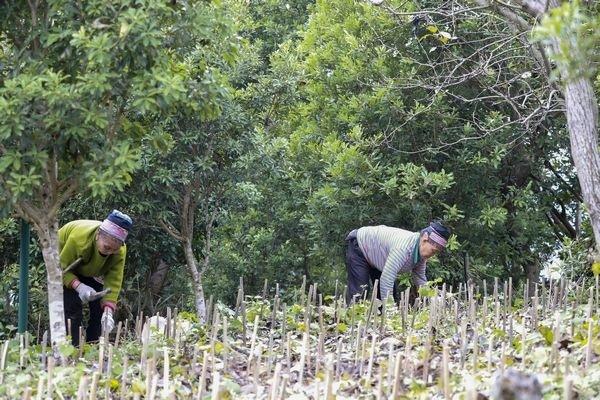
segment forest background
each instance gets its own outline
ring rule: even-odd
[[[2,6],[0,45],[0,110],[2,114],[0,158],[2,218],[0,222],[0,334],[12,335],[17,321],[19,217],[39,215],[30,244],[31,268],[30,331],[48,322],[46,271],[42,249],[53,241],[38,233],[74,219],[102,219],[115,207],[134,218],[118,318],[158,312],[168,307],[197,311],[206,299],[234,304],[241,276],[248,294],[262,292],[265,280],[279,284],[282,297],[293,296],[304,278],[328,294],[345,283],[344,236],[352,228],[380,223],[416,231],[438,216],[455,230],[448,251],[428,263],[428,278],[453,285],[470,280],[478,283],[511,277],[516,284],[537,280],[544,265],[551,265],[573,279],[592,276],[590,250],[595,245],[592,224],[573,163],[562,85],[570,74],[590,80],[597,97],[600,79],[596,73],[600,6],[594,2],[566,2],[543,24],[517,1],[349,1],[204,1],[175,2],[121,0],[106,8],[104,2],[87,1],[83,10],[71,1],[8,2]],[[568,50],[571,64],[545,54],[545,40],[558,32]]]

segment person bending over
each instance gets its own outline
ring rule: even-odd
[[[86,330],[86,338],[88,342],[97,341],[101,334],[103,326],[109,333],[114,327],[114,313],[122,283],[127,250],[125,242],[133,223],[129,216],[117,210],[113,210],[104,221],[86,220],[77,220],[69,222],[59,229],[59,256],[63,272],[65,319],[70,322],[72,345],[79,346],[79,329],[82,324],[83,304],[89,304],[89,319]]]
[[[446,247],[451,231],[439,221],[435,220],[419,232],[413,232],[383,225],[375,226],[367,226],[352,230],[346,238],[347,295],[346,300],[348,305],[362,298],[369,283],[374,284],[375,280],[379,280],[377,298],[385,300],[389,294],[394,296],[394,300],[398,302],[396,279],[397,275],[402,272],[412,272],[412,283],[417,287],[426,283],[426,263],[429,258],[440,252]]]

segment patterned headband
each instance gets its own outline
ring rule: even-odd
[[[100,228],[101,230],[111,236],[121,241],[121,242],[125,242],[128,234],[128,231],[115,223],[107,219],[106,219],[101,223]]]
[[[431,227],[429,231],[429,238],[434,242],[444,247],[448,246],[447,245],[447,240],[440,235]]]

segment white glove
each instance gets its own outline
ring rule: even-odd
[[[75,289],[77,292],[83,304],[87,303],[98,293],[93,288],[83,283],[80,283]]]
[[[101,323],[103,331],[107,333],[110,333],[114,328],[115,324],[112,309],[111,309],[107,307],[105,309],[101,319]]]

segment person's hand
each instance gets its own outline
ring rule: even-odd
[[[91,287],[83,283],[79,283],[75,288],[83,304],[90,302],[89,301],[93,301],[97,294],[96,290],[95,290]]]
[[[115,324],[112,309],[108,307],[106,307],[102,316],[101,322],[102,328],[104,332],[109,333],[114,329]]]

